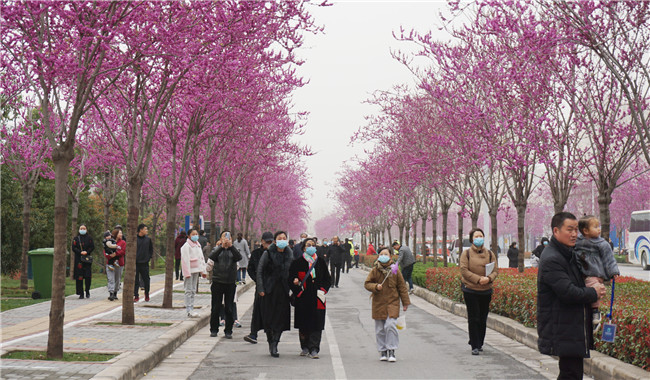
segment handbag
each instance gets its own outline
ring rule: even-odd
[[[85,254],[87,255],[80,255],[80,261],[81,263],[92,264],[93,260],[93,257],[89,254]],[[83,250],[83,246],[79,237],[79,244],[81,248],[82,252]]]
[[[295,302],[296,298],[300,296],[304,290],[304,287],[305,283],[311,272],[316,261],[315,261],[311,264],[310,264],[309,268],[304,277],[301,283],[301,287],[303,290],[302,290],[296,295],[293,291],[290,297],[290,304],[295,307]]]

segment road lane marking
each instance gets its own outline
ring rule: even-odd
[[[325,329],[329,346],[330,354],[335,375],[335,379],[340,380],[346,380],[346,376],[344,367],[341,356],[331,323],[328,315],[326,315],[326,324]]]

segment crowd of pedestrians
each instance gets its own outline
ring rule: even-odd
[[[359,248],[347,237],[342,243],[338,236],[318,242],[318,238],[302,234],[297,242],[290,241],[286,232],[264,232],[252,251],[242,232],[233,240],[230,231],[223,231],[215,245],[211,246],[204,232],[191,228],[187,232],[181,231],[175,240],[175,279],[184,282],[186,311],[189,318],[199,317],[194,310],[194,301],[200,276],[211,281],[212,302],[210,321],[210,335],[215,338],[223,325],[226,339],[232,339],[234,325],[241,326],[237,320],[235,296],[237,284],[246,284],[246,275],[256,283],[249,333],[243,339],[256,345],[260,329],[265,331],[271,357],[279,357],[278,346],[283,332],[290,330],[292,305],[294,309],[294,327],[299,331],[300,355],[317,359],[326,319],[326,297],[331,288],[339,288],[340,276],[359,264]],[[598,301],[606,294],[603,283],[620,274],[609,242],[600,237],[600,224],[596,217],[586,216],[579,220],[572,214],[564,212],[555,215],[551,221],[552,238],[544,238],[532,253],[538,270],[538,344],[540,353],[559,356],[560,379],[578,379],[583,376],[583,360],[593,347],[593,331],[599,327],[601,320]],[[395,362],[399,339],[397,326],[400,310],[407,311],[413,289],[412,273],[416,258],[408,247],[395,240],[390,247],[368,243],[366,255],[378,255],[375,263],[367,263],[371,268],[364,285],[371,294],[377,348],[381,361]],[[472,355],[479,355],[484,345],[493,285],[499,274],[497,255],[485,246],[484,232],[477,227],[469,232],[470,247],[460,253],[461,288],[467,311],[469,343]],[[72,242],[74,261],[73,273],[79,299],[89,298],[92,275],[92,253],[96,247],[85,225],[81,225]],[[105,233],[102,241],[108,281],[109,300],[116,300],[125,263],[126,242],[121,227],[117,226],[113,231]],[[149,263],[153,254],[153,245],[146,225],[140,224],[137,229],[137,240],[134,301],[139,301],[139,289],[144,288],[145,301],[149,301]],[[518,267],[519,252],[516,243],[511,243],[507,254],[510,267]]]

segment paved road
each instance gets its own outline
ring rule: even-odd
[[[646,281],[650,281],[650,271],[643,270],[639,264],[631,265],[619,264],[619,268],[621,275],[625,276],[629,276]]]
[[[341,277],[341,287],[330,292],[328,300],[328,317],[321,347],[321,358],[316,360],[298,356],[300,349],[296,330],[285,332],[279,346],[280,358],[271,358],[264,338],[256,346],[241,340],[248,330],[252,292],[247,292],[237,303],[244,328],[234,330],[234,340],[226,340],[221,335],[217,338],[209,338],[209,328],[204,328],[145,376],[152,379],[301,379],[305,378],[346,379],[478,379],[544,379],[557,377],[557,361],[488,329],[485,351],[479,356],[472,356],[467,342],[466,319],[441,310],[419,298],[413,297],[413,304],[407,313],[407,330],[400,332],[400,347],[397,351],[398,363],[379,362],[376,348],[369,296],[363,285],[367,272],[357,269]]]

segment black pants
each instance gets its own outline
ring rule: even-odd
[[[345,269],[346,273],[349,273],[349,269],[351,268],[352,264],[352,256],[351,256],[348,254],[346,254],[345,260],[345,264],[346,268]]]
[[[140,279],[142,279],[144,283],[145,296],[149,296],[150,286],[149,263],[148,262],[144,263],[136,263],[136,268],[134,290],[134,296],[137,297],[139,296]]]
[[[486,323],[489,310],[489,306],[491,299],[491,294],[479,294],[467,292],[463,292],[464,297],[467,309],[469,337],[469,343],[472,349],[482,348],[486,332]]]
[[[341,265],[337,265],[333,263],[332,263],[330,267],[330,271],[332,279],[332,283],[337,286],[338,286],[341,272]]]
[[[78,295],[82,295],[84,294],[84,290],[83,286],[85,281],[85,292],[89,294],[91,283],[91,277],[86,277],[82,280],[77,279],[76,282],[76,294]]]
[[[225,327],[224,332],[231,335],[234,322],[233,313],[233,305],[236,288],[236,284],[224,284],[213,281],[211,285],[211,291],[212,295],[211,302],[211,306],[210,329],[211,333],[217,333],[219,330],[219,317],[221,313],[221,308],[225,306]]]
[[[300,341],[301,349],[305,349],[305,348],[311,352],[313,351],[320,352],[320,345],[322,334],[322,330],[315,331],[311,331],[299,329],[299,337]]]
[[[354,266],[355,268],[359,268],[359,257],[360,256],[356,255],[354,257]]]
[[[409,290],[413,290],[412,272],[413,274],[414,263],[410,265],[402,268],[402,274],[404,278],[405,282],[409,284]]]
[[[579,380],[583,378],[583,357],[559,357],[559,366],[560,372],[557,380],[570,380],[574,379]]]
[[[251,329],[250,336],[257,338],[258,332],[260,329],[260,322],[259,318],[260,308],[260,298],[261,298],[257,292],[255,292],[253,307],[252,315],[250,325],[251,323]],[[252,289],[255,291],[255,288]]]
[[[181,271],[180,270],[181,263],[181,259],[180,258],[176,259],[175,257],[175,271],[176,279],[179,280],[183,280],[183,276]],[[180,275],[179,274],[180,271]]]
[[[233,302],[232,313],[233,321],[238,320],[237,310],[237,306],[236,302]],[[226,319],[225,314],[225,308],[223,304],[221,306],[220,313],[219,315],[221,320],[225,320]]]

